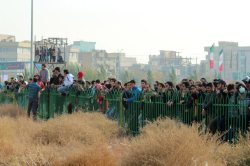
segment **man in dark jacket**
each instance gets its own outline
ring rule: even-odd
[[[33,82],[28,84],[27,86],[29,99],[28,110],[28,117],[30,117],[30,114],[32,111],[33,115],[33,119],[36,120],[37,116],[38,100],[38,96],[41,89],[39,85],[37,83],[37,79],[35,78],[33,78]]]
[[[217,121],[216,117],[214,117],[213,107],[214,97],[215,99],[215,94],[213,89],[213,85],[210,81],[210,83],[207,83],[206,88],[207,92],[203,103],[202,106],[202,114],[203,116],[207,116],[207,122],[208,122],[207,128],[213,135],[216,132],[217,128]]]

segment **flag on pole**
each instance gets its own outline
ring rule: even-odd
[[[210,46],[210,69],[213,69],[214,67],[214,43],[211,48]]]
[[[223,63],[224,59],[224,52],[222,48],[219,54],[219,71],[222,72],[224,68],[224,61]]]

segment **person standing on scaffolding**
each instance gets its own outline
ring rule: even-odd
[[[55,45],[52,49],[52,58],[51,56],[52,60],[51,58],[50,62],[55,62],[56,58],[56,52]]]

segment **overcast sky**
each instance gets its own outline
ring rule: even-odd
[[[205,58],[204,46],[209,46],[220,41],[237,41],[241,46],[250,45],[250,2],[246,0],[149,0],[34,0],[34,36],[38,39],[50,37],[67,37],[71,42],[76,40],[95,41],[97,49],[105,49],[109,52],[119,51],[124,52],[129,56],[133,56],[137,58],[139,62],[147,63],[149,54],[158,54],[160,50],[172,50],[181,52],[181,56],[187,56],[198,57],[200,60]],[[15,35],[17,40],[30,40],[30,0],[0,0],[0,34],[8,34]]]

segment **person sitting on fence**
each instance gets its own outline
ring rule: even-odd
[[[86,82],[83,77],[84,77],[84,73],[81,71],[79,72],[78,72],[77,76],[77,80],[74,80],[73,87],[77,92],[77,94],[78,94],[85,89],[85,86]]]
[[[74,81],[74,76],[71,74],[69,72],[66,68],[64,71],[64,81],[62,85],[58,87],[57,91],[63,95],[64,97],[67,93],[68,94],[69,89],[73,83]]]
[[[55,87],[55,85],[59,84],[59,79],[57,75],[55,74],[55,70],[53,70],[52,73],[52,77],[50,78],[49,85],[51,87]]]
[[[64,78],[60,72],[60,68],[58,67],[57,67],[51,72],[53,73],[51,79],[50,77],[50,82],[49,83],[51,87],[57,87],[62,84],[63,80],[63,78]]]
[[[33,80],[33,82],[28,84],[27,86],[28,92],[29,101],[28,106],[28,110],[27,112],[29,118],[30,116],[31,111],[33,115],[33,119],[36,120],[37,118],[38,101],[39,99],[39,93],[41,89],[37,82],[38,81],[36,77],[34,77]]]

